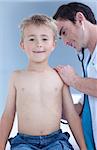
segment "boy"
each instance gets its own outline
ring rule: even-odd
[[[18,133],[16,137],[10,139],[11,150],[40,150],[38,149],[46,150],[50,149],[51,150],[73,150],[73,148],[69,142],[65,134],[62,133],[60,129],[60,121],[63,108],[64,114],[70,125],[70,127],[80,147],[80,149],[84,150],[86,149],[83,136],[82,131],[80,120],[74,108],[72,100],[67,86],[65,84],[63,87],[63,83],[55,70],[52,69],[48,64],[48,58],[50,54],[54,49],[56,44],[57,31],[57,27],[52,19],[44,15],[35,15],[28,18],[23,21],[21,25],[21,38],[20,45],[23,50],[27,54],[29,61],[28,67],[24,70],[14,72],[12,75],[9,88],[8,101],[0,123],[0,150],[4,150],[7,142],[8,137],[12,127],[13,121],[15,116],[15,112],[17,112],[18,122]]]

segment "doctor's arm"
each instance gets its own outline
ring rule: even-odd
[[[84,93],[91,96],[97,97],[97,79],[91,78],[87,78],[87,77],[85,78],[81,77],[77,74],[76,73],[72,67],[68,65],[66,66],[59,66],[56,68],[64,83],[65,83],[70,86],[71,86],[76,89],[83,93]]]
[[[91,78],[86,78],[88,77],[84,78],[77,75],[75,75],[73,79],[75,81],[72,81],[71,86],[84,93],[91,96],[97,97],[97,79]]]

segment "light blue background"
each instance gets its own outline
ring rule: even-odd
[[[18,26],[21,21],[24,17],[29,16],[36,13],[44,13],[50,16],[52,16],[61,4],[73,1],[74,0],[48,0],[50,1],[42,0],[16,0],[4,0],[0,1],[0,115],[2,114],[6,101],[7,94],[8,90],[8,82],[11,74],[14,70],[19,69],[23,69],[27,64],[27,58],[20,48],[19,45],[19,30]],[[49,64],[53,67],[54,67],[59,64],[69,64],[73,66],[79,75],[80,73],[81,75],[81,67],[76,55],[75,50],[72,48],[64,46],[63,45],[62,41],[58,40],[57,48],[51,56],[49,60]],[[89,5],[92,9],[97,18],[97,0],[78,0],[76,1],[82,2]],[[78,92],[76,90],[72,89],[71,91],[75,93],[76,92]]]

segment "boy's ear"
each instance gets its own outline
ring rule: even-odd
[[[55,41],[54,40],[53,45],[53,46],[52,50],[53,52],[56,47],[57,41]]]
[[[76,14],[75,20],[76,18],[76,21],[80,23],[81,25],[82,23],[85,18],[86,17],[82,14],[84,13],[78,12]]]
[[[54,43],[53,47],[55,48],[57,44],[57,40],[55,40]]]
[[[24,50],[24,45],[23,41],[20,41],[20,48]]]

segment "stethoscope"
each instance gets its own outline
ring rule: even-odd
[[[83,72],[83,76],[85,77],[86,75],[84,65],[84,49],[83,47],[81,52],[77,54],[78,58],[81,63]],[[85,101],[84,101],[82,110],[80,114],[81,117],[84,107]]]
[[[77,53],[78,59],[81,63],[83,72],[83,76],[85,77],[85,73],[84,62],[84,49],[83,47],[80,53]]]

